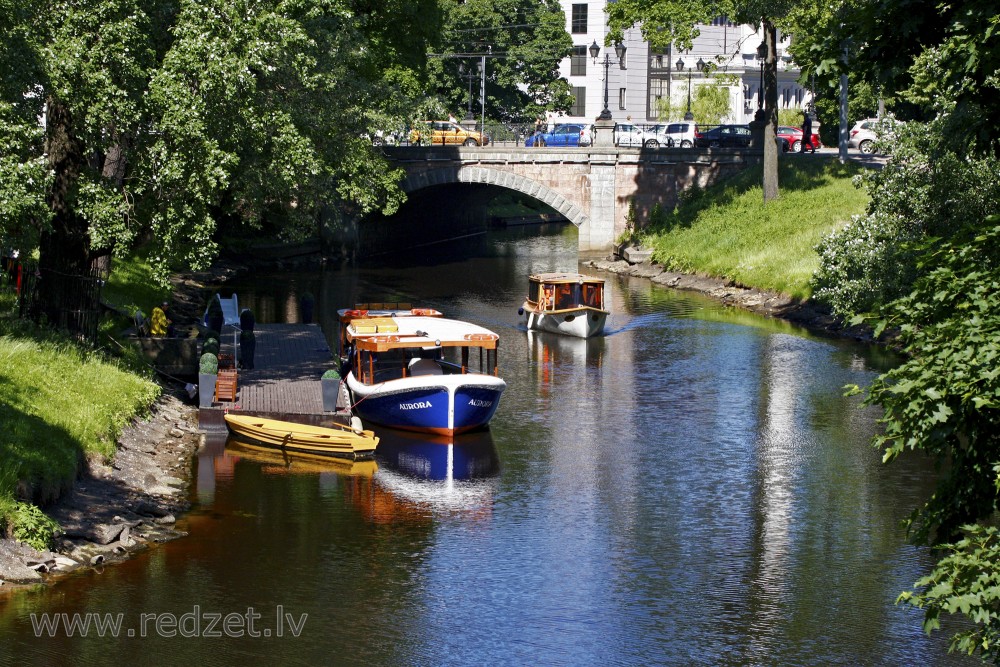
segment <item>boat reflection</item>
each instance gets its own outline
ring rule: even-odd
[[[260,464],[263,473],[273,475],[318,474],[332,473],[343,476],[372,477],[379,468],[375,460],[353,460],[330,457],[314,457],[304,454],[280,452],[270,447],[261,447],[235,437],[229,437],[225,445],[225,454],[229,458],[250,460]]]
[[[375,475],[371,498],[367,499],[368,517],[379,524],[405,520],[426,520],[438,514],[457,513],[469,515],[476,520],[490,517],[500,472],[499,456],[490,432],[485,430],[448,437],[379,429],[380,442],[375,456],[380,468]]]

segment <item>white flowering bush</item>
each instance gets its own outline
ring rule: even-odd
[[[881,170],[872,170],[859,179],[859,186],[869,189],[871,200],[867,213],[854,219],[842,229],[826,237],[817,247],[822,262],[813,279],[814,297],[827,303],[842,317],[872,312],[909,292],[920,273],[919,259],[924,251],[941,239],[950,239],[963,230],[976,227],[987,216],[1000,212],[1000,164],[991,159],[965,155],[964,147],[941,130],[945,120],[944,116],[929,124],[912,123],[894,128],[895,142],[883,144],[892,152],[889,161]]]

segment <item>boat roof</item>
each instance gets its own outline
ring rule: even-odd
[[[393,317],[418,316],[424,316],[439,317],[443,315],[440,311],[432,308],[423,308],[413,307],[409,304],[370,303],[359,303],[353,308],[338,309],[337,313],[340,320],[348,320],[366,317],[378,317],[389,316]],[[399,308],[391,307],[398,304]]]
[[[603,284],[605,282],[603,278],[593,277],[578,273],[556,272],[548,272],[546,273],[531,274],[528,279],[535,282],[554,283],[578,283],[582,282]]]
[[[499,339],[497,334],[483,327],[467,322],[437,317],[415,316],[395,317],[355,318],[349,324],[346,331],[347,340],[356,344],[359,349],[378,351],[401,348],[453,347],[478,347],[495,350]]]

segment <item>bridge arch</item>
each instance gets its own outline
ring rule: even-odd
[[[410,174],[400,183],[402,191],[409,193],[433,186],[455,184],[480,184],[491,185],[517,191],[545,203],[579,228],[589,226],[590,218],[582,208],[554,190],[539,182],[516,173],[480,166],[466,166],[462,165],[439,168]]]

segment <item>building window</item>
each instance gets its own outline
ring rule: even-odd
[[[574,46],[571,56],[571,69],[570,74],[574,76],[581,76],[586,75],[587,63],[587,46]]]
[[[572,90],[574,101],[570,109],[570,116],[582,117],[586,116],[586,109],[585,105],[586,95],[586,87],[573,87]]]
[[[717,16],[712,20],[711,25],[715,26],[726,27],[736,27],[737,24],[730,20],[728,16],[722,15],[724,16]]]
[[[626,88],[619,88],[619,110],[626,110]]]
[[[587,33],[588,14],[588,8],[587,4],[573,4],[571,18],[571,33],[576,34],[583,34]]]

